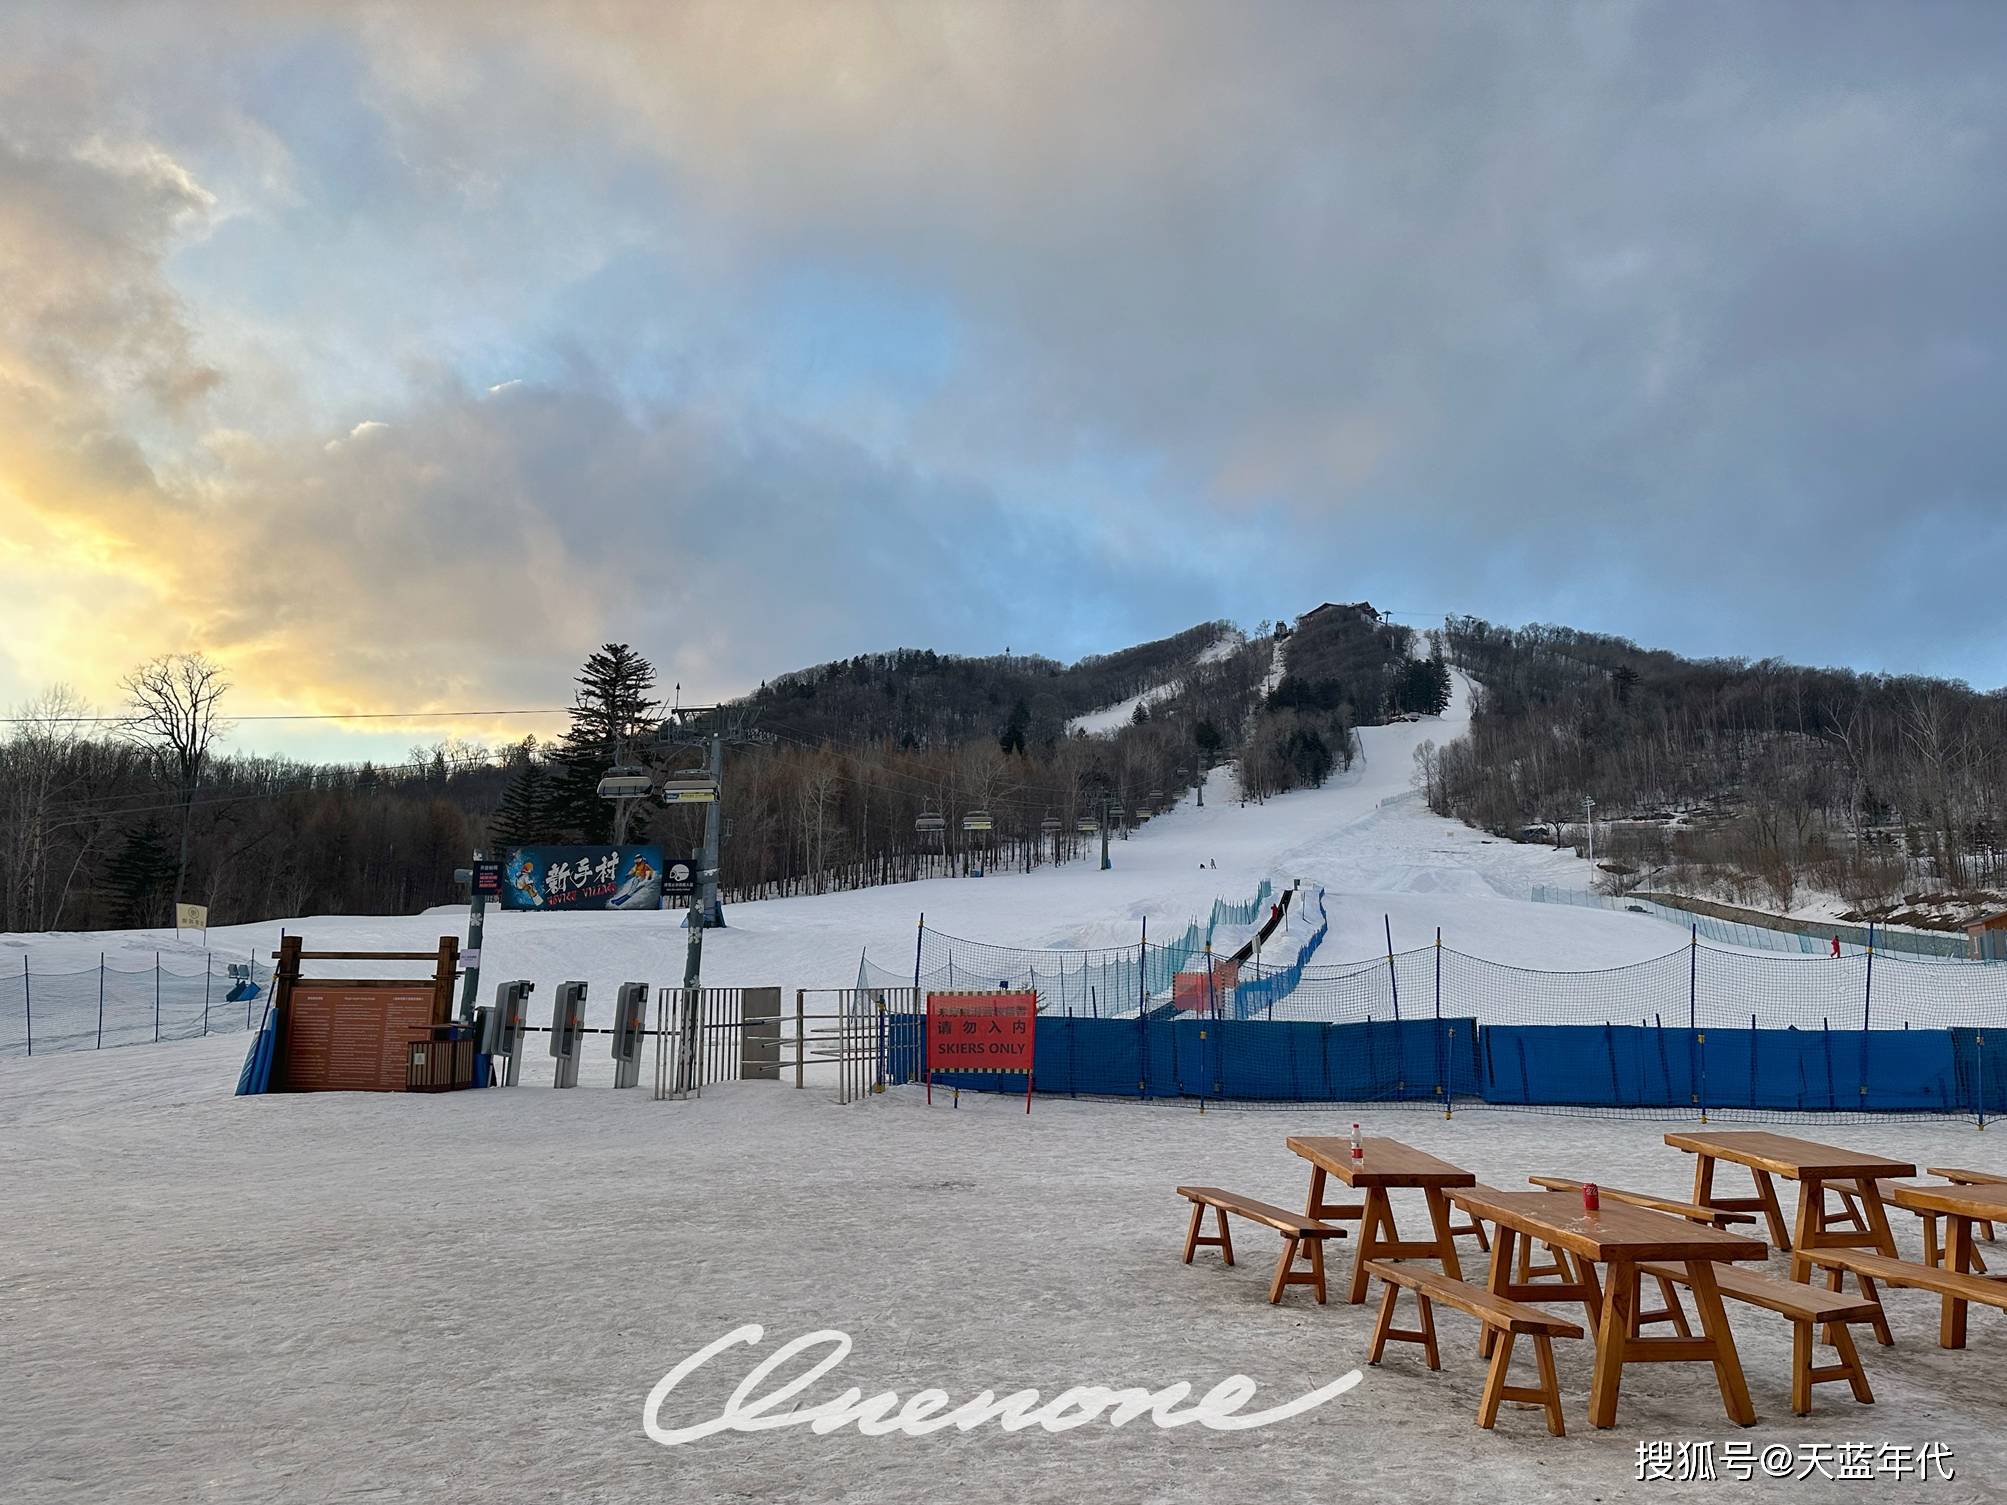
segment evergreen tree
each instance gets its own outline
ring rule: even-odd
[[[1284,754],[1302,784],[1314,787],[1322,784],[1332,770],[1334,756],[1327,742],[1314,728],[1303,726],[1292,731],[1284,746]]]
[[[1027,741],[1026,731],[1031,719],[1031,713],[1028,704],[1021,698],[1014,703],[1005,727],[999,738],[999,746],[1005,755],[1025,753]]]
[[[111,865],[109,877],[123,926],[140,927],[162,922],[177,870],[178,861],[158,820],[151,820],[129,832]]]
[[[1396,672],[1389,696],[1392,711],[1441,715],[1450,701],[1450,671],[1440,656],[1425,660],[1409,660]]]
[[[604,843],[612,839],[613,806],[596,794],[600,777],[610,767],[623,762],[638,763],[655,734],[659,713],[653,665],[625,644],[608,643],[588,657],[577,678],[570,725],[556,758],[558,767],[548,808],[550,826],[583,842]]]
[[[1201,719],[1194,729],[1194,740],[1203,758],[1203,766],[1209,768],[1214,765],[1219,750],[1224,742],[1218,729],[1210,719]]]
[[[550,803],[554,791],[551,777],[534,757],[526,757],[520,762],[490,823],[490,841],[500,850],[552,840]]]

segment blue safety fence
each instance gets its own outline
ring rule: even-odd
[[[1635,896],[1610,896],[1550,886],[1534,886],[1529,893],[1533,902],[1636,913],[1695,932],[1702,939],[1723,945],[1829,957],[1832,939],[1838,938],[1844,947],[1874,950],[1915,960],[1963,961],[1972,959],[1970,945],[1965,935],[1894,930],[1836,922],[1798,922],[1779,918],[1774,926],[1730,920]]]
[[[1146,939],[1147,921],[1135,945],[1069,950],[1034,949],[997,945],[956,936],[922,925],[917,954],[896,971],[867,957],[861,960],[857,986],[863,988],[918,986],[939,991],[978,988],[1028,989],[1038,991],[1046,1011],[1096,1018],[1132,1016],[1171,996],[1180,973],[1204,972],[1220,929],[1254,924],[1275,891],[1265,878],[1249,901],[1216,900],[1206,921],[1193,920],[1168,939]]]
[[[1268,1101],[1387,1101],[1440,1102],[1476,1099],[1479,1081],[1475,1022],[1468,1019],[1360,1022],[1352,1024],[1288,1023],[1161,1015],[1112,1020],[1042,1014],[1036,1024],[1034,1091],[1066,1095],[1156,1098],[1202,1098]],[[883,1064],[886,1082],[896,1085],[926,1078],[920,1014],[888,1014]],[[1023,1076],[942,1071],[935,1082],[974,1090],[1023,1091]]]
[[[19,971],[0,971],[0,1057],[107,1048],[255,1029],[271,975],[270,967],[242,954],[170,952],[137,967],[102,957],[96,968],[37,971],[25,952]]]
[[[1290,996],[1301,983],[1314,956],[1329,933],[1329,920],[1324,901],[1324,890],[1320,888],[1316,895],[1318,925],[1292,962],[1285,967],[1272,969],[1256,964],[1242,969],[1240,977],[1230,991],[1227,1009],[1238,1020],[1262,1017],[1272,1019],[1275,1005]]]
[[[1583,971],[1548,971],[1498,964],[1440,944],[1356,962],[1315,965],[1304,955],[1288,968],[1184,995],[1085,1018],[1041,992],[1037,1087],[1082,1095],[1258,1101],[1460,1102],[1590,1113],[1654,1113],[1678,1116],[1790,1112],[1842,1115],[1944,1114],[1984,1120],[2007,1113],[2007,966],[1965,966],[1864,952],[1839,958],[1718,949],[1690,930],[1687,946],[1634,965]],[[895,1080],[919,1071],[918,1024],[903,1035],[906,1058],[888,1062]],[[1016,953],[1022,975],[1037,975],[1036,953]],[[1012,971],[1003,947],[990,959]],[[1289,984],[1271,1000],[1264,988]]]
[[[1269,880],[1263,878],[1255,895],[1247,901],[1236,902],[1216,898],[1211,918],[1213,926],[1246,926],[1256,924],[1263,916],[1263,910],[1273,891]]]
[[[1631,1112],[1661,1110],[1683,1117],[1760,1112],[1949,1115],[1985,1120],[2007,1112],[2007,1049],[1978,1030],[1692,1030],[1664,1026],[1484,1025],[1469,1017],[1337,1023],[1245,1020],[1159,1013],[1122,1020],[1043,1014],[1036,1023],[1035,1092],[1075,1096],[1263,1102],[1326,1102],[1526,1107]],[[920,1014],[888,1014],[882,1067],[888,1084],[916,1082],[926,1077]],[[935,1083],[972,1090],[1022,1092],[1023,1077],[941,1071]]]

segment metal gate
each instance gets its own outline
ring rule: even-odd
[[[701,1096],[705,1085],[726,1081],[779,1079],[781,1059],[780,988],[700,988],[662,987],[656,997],[655,1099],[660,1100]]]
[[[806,1087],[812,1066],[819,1084],[832,1077],[838,1103],[849,1104],[886,1088],[889,1060],[906,1048],[909,1035],[917,1041],[919,994],[913,987],[797,989],[792,1064],[797,1089]]]

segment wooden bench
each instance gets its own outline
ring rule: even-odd
[[[1906,1208],[1892,1198],[1895,1187],[1930,1184],[1882,1179],[1870,1183],[1874,1193],[1886,1209],[1907,1210],[1919,1217],[1922,1227],[1924,1264],[1945,1266],[1947,1251],[1941,1249],[1938,1234],[1939,1213]],[[1827,1190],[1840,1197],[1840,1208],[1828,1218],[1832,1226],[1847,1226],[1865,1232],[1870,1220],[1861,1204],[1859,1191],[1839,1186],[1828,1186]],[[2001,1179],[1984,1173],[1960,1171],[1945,1172],[1933,1169],[1930,1174],[1942,1175],[1954,1184],[1980,1184]],[[1987,1268],[1979,1249],[1970,1251],[1974,1272],[1985,1274]],[[1993,1236],[1991,1223],[1976,1225],[1983,1237],[1990,1241]],[[1978,1181],[1959,1179],[1967,1176],[1984,1178]]]
[[[1326,1283],[1322,1251],[1324,1240],[1344,1237],[1344,1230],[1268,1203],[1213,1187],[1178,1186],[1177,1193],[1193,1204],[1183,1260],[1191,1265],[1198,1245],[1219,1246],[1226,1266],[1235,1264],[1227,1220],[1228,1213],[1277,1230],[1283,1238],[1283,1249],[1269,1290],[1269,1303],[1279,1304],[1285,1287],[1291,1284],[1312,1284],[1318,1304],[1326,1303]],[[1217,1236],[1201,1237],[1203,1215],[1210,1206],[1217,1218]],[[1298,1273],[1294,1268],[1303,1247],[1307,1245],[1309,1270]]]
[[[1723,1264],[1715,1272],[1720,1295],[1784,1315],[1793,1328],[1792,1411],[1801,1417],[1810,1413],[1813,1384],[1846,1379],[1857,1402],[1870,1405],[1875,1401],[1847,1323],[1874,1320],[1881,1315],[1879,1303],[1863,1297],[1857,1299]],[[1649,1261],[1638,1266],[1639,1273],[1653,1275],[1668,1294],[1672,1314],[1653,1314],[1640,1320],[1675,1320],[1680,1306],[1672,1285],[1686,1283],[1686,1272],[1683,1266]],[[1825,1340],[1835,1348],[1840,1362],[1831,1366],[1813,1367],[1813,1324],[1825,1326]],[[1684,1319],[1678,1321],[1678,1330],[1686,1336]]]
[[[1893,1342],[1875,1283],[1880,1281],[1893,1286],[1925,1290],[1960,1301],[1973,1302],[2007,1311],[2007,1283],[1981,1274],[1964,1274],[1939,1266],[1914,1263],[1863,1250],[1831,1249],[1811,1251],[1812,1263],[1827,1270],[1829,1291],[1840,1291],[1845,1273],[1854,1273],[1863,1299],[1875,1305],[1877,1336],[1885,1346]],[[1962,1324],[1956,1342],[1944,1338],[1945,1347],[1963,1347]]]
[[[1431,1371],[1440,1368],[1432,1304],[1439,1300],[1478,1318],[1497,1338],[1479,1408],[1479,1427],[1493,1429],[1501,1401],[1510,1400],[1541,1405],[1551,1434],[1566,1435],[1552,1350],[1553,1337],[1581,1338],[1583,1330],[1579,1325],[1449,1276],[1430,1266],[1373,1260],[1365,1268],[1384,1283],[1385,1293],[1371,1341],[1368,1362],[1377,1366],[1389,1340],[1420,1343]],[[1532,1337],[1540,1381],[1534,1388],[1506,1384],[1514,1339],[1523,1334]],[[1416,1330],[1395,1329],[1392,1324],[1399,1290],[1405,1288],[1415,1293],[1422,1325]]]

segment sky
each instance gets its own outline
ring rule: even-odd
[[[2007,683],[2007,255],[2007,5],[1805,3],[824,3],[22,4],[0,10],[0,705],[61,682],[116,710],[122,673],[159,652],[203,651],[226,665],[237,714],[559,707],[596,644],[631,642],[688,701],[732,694],[802,664],[901,645],[1077,658],[1226,616],[1249,626],[1331,599],[1615,632],[1657,647]],[[378,757],[451,734],[500,741],[557,721],[438,717],[395,724],[241,722],[235,744],[329,758]]]

